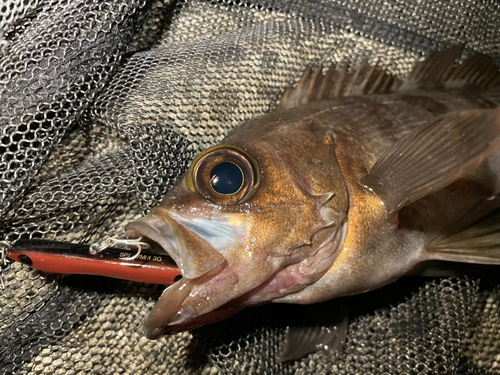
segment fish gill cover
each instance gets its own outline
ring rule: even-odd
[[[326,1],[82,1],[3,1],[0,10],[0,156],[0,239],[11,242],[31,237],[90,243],[121,234],[124,224],[137,219],[157,204],[198,152],[220,141],[228,132],[242,122],[274,110],[287,84],[298,80],[306,66],[357,64],[365,58],[403,79],[422,55],[454,45],[466,44],[465,53],[482,52],[500,61],[500,5],[492,1]],[[39,374],[135,374],[258,374],[451,373],[470,374],[499,373],[500,289],[487,278],[407,279],[353,300],[346,350],[337,358],[326,358],[320,352],[300,361],[281,364],[275,358],[287,324],[296,323],[295,317],[323,316],[328,304],[313,306],[265,306],[245,311],[225,321],[196,330],[149,342],[142,333],[142,319],[157,299],[164,287],[77,276],[63,278],[42,274],[13,263],[1,270],[6,287],[0,290],[0,373]]]

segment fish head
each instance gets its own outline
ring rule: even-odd
[[[332,137],[317,131],[309,123],[299,124],[277,118],[273,121],[255,121],[242,126],[220,144],[206,150],[196,157],[184,177],[170,190],[161,203],[142,219],[128,224],[126,230],[130,237],[143,236],[159,244],[174,260],[181,271],[183,278],[165,290],[154,308],[145,319],[146,335],[151,338],[186,330],[225,318],[247,306],[261,304],[297,291],[318,280],[333,262],[340,239],[348,205],[347,190],[335,155]]]

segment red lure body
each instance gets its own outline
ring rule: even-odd
[[[173,284],[181,275],[180,271],[171,258],[164,254],[148,253],[143,252],[132,260],[122,259],[134,256],[134,251],[115,248],[108,248],[92,255],[89,245],[82,245],[63,242],[34,239],[28,240],[19,240],[7,250],[7,258],[44,272],[67,274],[74,274],[97,275],[155,284]]]

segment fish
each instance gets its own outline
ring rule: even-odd
[[[455,262],[500,265],[500,110],[500,73],[493,58],[478,53],[459,63],[465,46],[455,46],[445,50],[432,53],[416,66],[404,81],[365,61],[353,72],[347,68],[307,69],[299,82],[286,90],[275,112],[242,124],[218,144],[199,153],[184,176],[143,219],[126,224],[125,230],[130,238],[142,237],[161,246],[177,264],[184,278],[166,288],[144,321],[145,335],[151,339],[191,329],[229,317],[244,308],[269,303],[311,304],[366,292],[382,287],[418,270],[428,262]],[[318,333],[305,350],[309,350],[326,339]]]

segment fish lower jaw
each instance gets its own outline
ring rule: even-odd
[[[153,308],[144,319],[144,330],[145,334],[148,339],[157,339],[163,336],[163,328],[178,318],[180,311],[180,307],[191,292],[195,284],[194,280],[181,279],[180,281],[165,289],[157,302]]]
[[[148,339],[157,339],[165,335],[169,335],[190,330],[201,326],[219,321],[233,315],[242,310],[245,306],[233,306],[230,302],[206,313],[200,312],[195,308],[193,310],[192,305],[197,306],[198,304],[194,300],[189,301],[197,291],[194,288],[199,280],[185,280],[183,279],[165,290],[153,308],[144,319],[144,330],[145,334]],[[188,306],[183,305],[186,301]]]
[[[191,330],[202,326],[220,321],[225,319],[241,311],[245,307],[224,308],[222,307],[210,312],[202,315],[185,322],[177,323],[174,322],[168,325],[163,327],[161,335],[170,335]]]
[[[190,279],[185,277],[165,289],[153,308],[144,319],[144,331],[147,338],[152,339],[157,339],[164,335],[167,335],[192,329],[211,322],[220,320],[237,312],[221,312],[221,310],[228,310],[226,306],[218,307],[200,291],[199,287],[218,275],[225,268],[225,264],[221,264],[202,276],[194,279]]]

